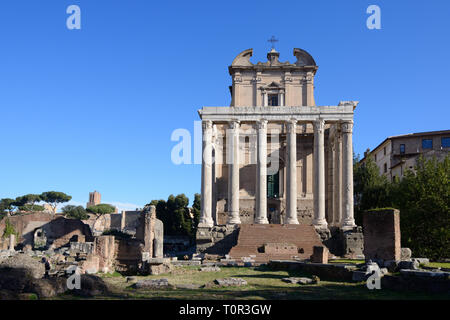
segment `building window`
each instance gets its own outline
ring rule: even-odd
[[[422,142],[422,149],[432,149],[433,147],[432,139],[423,139]]]
[[[268,198],[279,198],[279,172],[278,172],[273,175],[268,175],[267,178],[267,194]]]
[[[375,154],[374,157],[375,163],[377,160],[377,154]]]
[[[383,151],[384,153],[384,157],[386,154],[386,147],[384,147]]]
[[[442,138],[441,139],[441,147],[444,148],[449,148],[450,146],[450,137],[444,137]]]
[[[384,163],[384,173],[387,173],[387,163]]]
[[[400,144],[400,154],[405,154],[405,144]]]
[[[268,97],[268,105],[271,106],[279,106],[278,98],[278,94],[269,94]]]

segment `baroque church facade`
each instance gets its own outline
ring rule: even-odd
[[[279,61],[279,53],[273,48],[267,55],[267,61],[254,64],[250,61],[253,49],[242,51],[228,68],[232,79],[230,107],[204,107],[198,111],[202,122],[203,147],[202,168],[202,207],[199,227],[208,228],[219,225],[258,224],[312,224],[318,229],[326,230],[333,226],[347,231],[355,227],[353,215],[353,164],[352,141],[353,115],[358,101],[342,101],[336,106],[316,106],[314,98],[314,78],[318,68],[312,56],[304,50],[295,48],[292,53],[297,60],[293,63]]]

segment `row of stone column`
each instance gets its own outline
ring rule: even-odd
[[[325,122],[322,118],[313,122],[314,128],[314,213],[313,225],[317,228],[322,229],[327,229],[327,222],[325,216],[325,167],[324,144],[324,132]],[[342,206],[343,220],[341,225],[343,229],[354,227],[353,210],[353,181],[352,122],[344,122],[340,124],[343,140],[342,182],[334,180],[342,191]],[[229,162],[228,179],[228,224],[240,224],[239,209],[239,121],[231,121],[228,139],[230,139],[227,152]],[[256,212],[255,223],[264,224],[268,223],[267,214],[267,120],[263,119],[257,122],[257,155],[256,198]],[[297,157],[296,120],[290,120],[286,122],[287,128],[287,162],[286,167],[287,171],[286,180],[286,224],[298,224],[297,211]],[[203,121],[202,195],[202,205],[200,221],[200,227],[210,227],[214,224],[212,216],[212,121]]]

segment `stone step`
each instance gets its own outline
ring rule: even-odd
[[[251,256],[254,261],[258,263],[265,263],[274,259],[287,259],[291,260],[295,258],[302,259],[308,259],[313,252],[313,247],[322,245],[320,238],[312,225],[276,225],[274,224],[266,225],[244,224],[240,226],[238,237],[237,245],[231,249],[229,254],[231,259],[238,261],[244,261],[241,259],[247,259]],[[295,245],[297,248],[302,249],[301,253],[283,252],[281,248],[279,253],[266,253],[258,252],[258,249],[269,243]]]

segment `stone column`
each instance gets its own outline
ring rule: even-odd
[[[342,153],[343,157],[342,162],[342,197],[343,201],[342,206],[342,210],[343,220],[341,226],[342,229],[347,230],[351,229],[356,226],[354,219],[353,189],[353,160],[352,139],[352,135],[353,121],[347,121],[341,124],[342,138]]]
[[[268,106],[268,96],[267,92],[263,91],[263,106]]]
[[[255,223],[260,224],[268,224],[267,213],[267,120],[261,120],[257,122],[258,135],[257,136],[257,158],[256,195],[256,216]]]
[[[227,139],[228,164],[228,210],[228,224],[241,224],[239,213],[239,171],[240,167],[239,158],[239,129],[240,125],[239,121],[234,120],[230,122],[230,128],[228,131]]]
[[[15,251],[14,246],[15,248],[16,238],[15,234],[11,234],[9,237],[9,244],[8,248],[10,252],[11,252]]]
[[[286,189],[286,224],[298,224],[297,211],[297,163],[296,140],[296,120],[291,120],[287,122],[287,178]]]
[[[212,217],[212,121],[208,120],[202,122],[203,135],[202,162],[202,173],[201,196],[201,213],[199,223],[199,227],[212,227],[214,224]]]
[[[340,226],[341,221],[342,217],[342,179],[341,163],[342,153],[341,136],[340,125],[336,124],[335,136],[334,141],[335,150],[334,155],[334,164],[333,187],[333,221],[335,226]]]
[[[324,144],[324,127],[325,123],[323,119],[318,120],[314,121],[314,190],[314,216],[313,225],[317,228],[327,228],[327,222],[325,218],[325,167]]]

